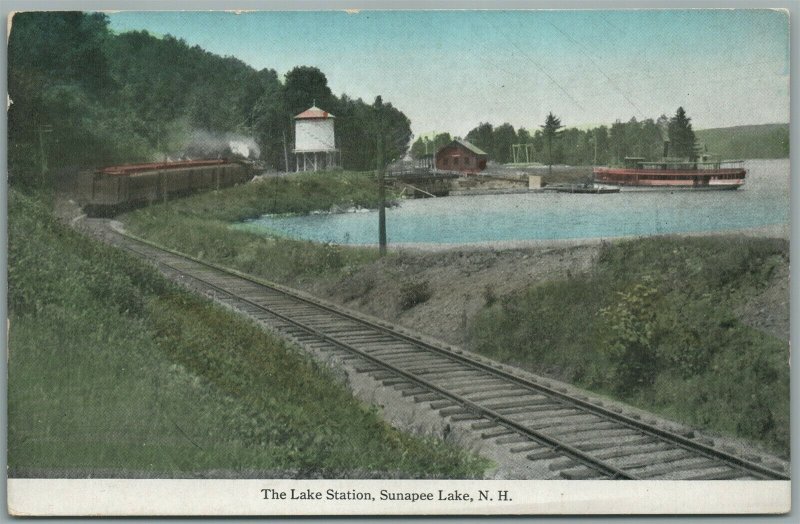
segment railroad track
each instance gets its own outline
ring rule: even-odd
[[[468,424],[482,439],[506,446],[523,461],[545,462],[554,479],[635,479],[664,480],[789,479],[781,464],[762,463],[759,456],[745,457],[716,448],[709,440],[691,434],[679,434],[584,397],[572,395],[550,383],[467,354],[458,349],[434,343],[381,322],[307,296],[296,291],[182,255],[118,231],[117,245],[157,264],[163,272],[268,325],[275,330],[318,352],[338,356],[356,369],[418,403],[426,403],[452,424]]]

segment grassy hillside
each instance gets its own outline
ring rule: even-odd
[[[695,131],[698,141],[706,146],[707,150],[711,153],[719,155],[727,159],[789,158],[789,124],[765,124],[761,125],[742,126],[723,128],[699,130]]]
[[[57,223],[41,202],[11,190],[9,197],[9,304],[10,316],[8,414],[8,462],[11,476],[212,476],[220,474],[271,476],[335,476],[466,477],[479,475],[488,464],[438,441],[414,438],[390,428],[372,411],[359,403],[328,373],[292,347],[248,321],[172,285],[150,267],[116,250],[88,239]]]
[[[773,276],[788,265],[788,242],[781,240],[730,237],[718,238],[667,238],[661,237],[604,244],[592,274],[548,282],[514,293],[485,308],[471,327],[471,349],[579,384],[697,426],[759,441],[787,455],[789,440],[789,390],[788,343],[742,323],[738,313],[751,297],[770,286]]]
[[[344,209],[355,206],[376,207],[378,200],[377,187],[371,173],[334,172],[330,173],[310,173],[265,179],[259,182],[202,194],[138,210],[122,217],[128,228],[135,233],[174,249],[277,281],[286,282],[300,276],[309,276],[322,273],[348,271],[362,263],[379,257],[376,249],[348,247],[297,240],[277,236],[273,237],[231,228],[231,223],[269,213],[306,213],[316,210]]]
[[[737,316],[751,297],[763,291],[780,268],[788,266],[788,244],[784,241],[748,238],[656,238],[606,244],[592,274],[544,283],[492,302],[471,325],[470,348],[535,371],[547,373],[691,424],[760,441],[783,453],[788,447],[788,355],[786,343],[742,323]],[[354,195],[367,206],[375,199],[364,175],[311,175],[267,180],[257,187],[246,186],[193,197],[136,211],[124,217],[128,227],[137,233],[180,250],[274,280],[290,283],[358,278],[360,266],[377,260],[376,249],[345,247],[266,236],[229,228],[231,220],[266,212],[300,212],[352,205]]]

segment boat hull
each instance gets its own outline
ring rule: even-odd
[[[696,190],[728,190],[737,189],[744,184],[746,176],[746,170],[742,168],[724,169],[708,169],[686,170],[652,169],[598,168],[594,168],[593,173],[595,183],[604,185],[617,186],[627,189]]]

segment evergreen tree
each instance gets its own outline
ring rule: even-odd
[[[560,138],[562,133],[561,129],[564,127],[561,123],[560,119],[558,118],[550,112],[547,117],[544,125],[540,126],[542,130],[547,147],[548,161],[548,173],[551,174],[552,170],[553,157],[552,152],[553,151],[552,146],[553,140]]]
[[[697,157],[696,144],[696,138],[692,129],[691,120],[686,114],[683,108],[679,107],[676,112],[675,116],[670,119],[668,126],[668,132],[670,143],[670,156],[687,158],[691,161],[695,161]]]

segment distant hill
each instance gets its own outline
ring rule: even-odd
[[[789,123],[775,124],[752,125],[700,130],[695,131],[698,142],[705,146],[708,152],[715,154],[727,159],[788,158],[789,154]]]

